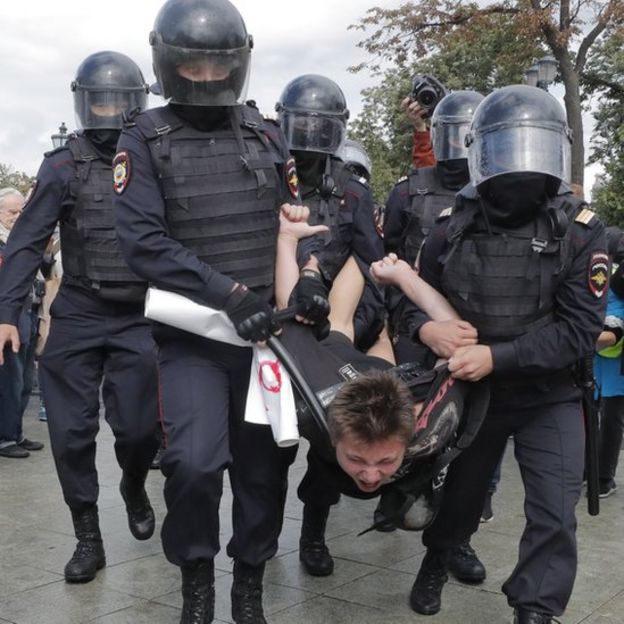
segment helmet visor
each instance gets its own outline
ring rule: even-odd
[[[345,125],[341,118],[311,114],[285,112],[281,117],[280,122],[290,150],[309,151],[331,154],[335,154],[342,144],[345,134]]]
[[[432,125],[431,136],[433,152],[437,161],[443,161],[459,159],[466,159],[468,156],[468,150],[465,144],[465,139],[470,127],[470,121],[466,121],[462,123],[451,123],[437,122]]]
[[[500,174],[519,172],[530,172],[546,174],[567,182],[570,178],[571,162],[571,141],[565,128],[559,125],[545,123],[540,125],[522,126],[499,126],[476,137],[469,147],[468,161],[471,180],[475,186]]]
[[[101,89],[85,87],[77,87],[74,91],[74,108],[78,126],[83,129],[121,129],[123,124],[123,114],[139,108],[145,110],[147,102],[146,88],[113,88]]]
[[[180,48],[161,43],[153,48],[154,62],[158,78],[164,97],[174,103],[201,106],[233,106],[244,102],[247,92],[251,52],[249,47],[227,50],[204,50]]]

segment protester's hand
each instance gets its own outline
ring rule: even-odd
[[[406,261],[398,259],[395,253],[391,253],[380,260],[371,264],[369,273],[378,284],[395,286],[399,287],[403,280],[409,277],[414,271]]]
[[[279,323],[271,306],[242,284],[237,284],[226,300],[224,309],[234,326],[238,335],[243,339],[253,342],[264,342],[273,334],[279,334],[281,330]]]
[[[416,131],[421,132],[425,131],[427,128],[424,118],[425,119],[428,111],[420,106],[420,105],[417,101],[413,100],[409,97],[406,97],[401,103],[401,110],[403,111],[414,127]]]
[[[20,348],[20,341],[18,331],[16,325],[6,324],[0,324],[0,365],[4,365],[4,352],[5,346],[11,345],[13,352],[17,354]]]
[[[486,345],[472,345],[474,346],[461,347],[455,351],[449,360],[448,365],[449,371],[454,378],[470,381],[478,381],[492,372],[493,368],[493,360],[490,347]]]
[[[328,290],[319,272],[311,269],[303,269],[292,293],[292,305],[294,305],[296,314],[296,320],[305,324],[322,324],[327,318],[330,311],[330,307],[328,297]]]
[[[430,321],[423,324],[419,331],[419,339],[426,345],[437,355],[444,358],[450,358],[458,348],[472,345],[476,345],[478,336],[477,330],[468,322],[460,319],[443,321]]]
[[[307,223],[309,216],[309,209],[305,206],[289,204],[283,204],[280,208],[279,220],[280,224],[279,233],[279,238],[289,238],[297,241],[300,239],[315,235],[329,230],[328,226],[322,225],[313,226]]]

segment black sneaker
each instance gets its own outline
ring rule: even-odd
[[[488,493],[486,497],[481,515],[480,522],[484,523],[488,523],[492,521],[494,517],[492,507],[492,494]]]
[[[29,451],[17,444],[12,444],[0,448],[0,456],[10,458],[25,458],[30,456]]]
[[[44,444],[40,442],[30,440],[24,437],[18,444],[21,448],[30,451],[36,451],[40,450],[44,448]]]
[[[612,480],[606,482],[599,482],[599,498],[606,498],[610,496],[616,492],[617,488],[616,483]]]

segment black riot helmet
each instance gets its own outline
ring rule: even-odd
[[[123,112],[146,108],[148,87],[137,64],[124,54],[112,51],[101,51],[88,56],[79,66],[74,80],[71,84],[71,90],[74,94],[74,106],[78,127],[86,130],[97,129],[121,129]]]
[[[469,131],[474,112],[484,97],[477,92],[468,90],[454,91],[446,96],[438,103],[433,113],[431,121],[431,136],[433,152],[437,161],[445,161],[459,159],[466,159],[468,155],[468,149],[465,144],[465,138]]]
[[[567,123],[565,111],[556,99],[543,89],[526,85],[512,85],[493,92],[480,103],[474,114],[471,129],[466,138],[471,182],[476,186],[499,175],[511,173],[528,173],[549,175],[559,181],[569,181],[570,176],[572,135]]]
[[[367,152],[361,143],[350,139],[346,139],[336,154],[355,175],[362,177],[369,181],[371,177],[372,169],[372,164]]]
[[[290,150],[295,150],[335,154],[343,143],[346,131],[346,126],[349,115],[344,94],[335,82],[323,76],[312,74],[307,74],[294,79],[285,87],[275,107],[280,125],[287,139]]]
[[[238,10],[227,0],[168,0],[159,11],[149,40],[152,47],[153,67],[162,95],[173,103],[200,106],[233,106],[244,101],[246,94],[253,41]]]

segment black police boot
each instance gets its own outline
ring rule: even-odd
[[[330,508],[305,504],[303,510],[303,520],[299,545],[299,558],[306,572],[313,576],[327,576],[332,574],[334,569],[334,562],[325,543],[325,530]]]
[[[432,615],[438,613],[441,607],[441,593],[444,585],[448,579],[446,563],[446,555],[444,551],[427,550],[416,579],[413,585],[410,595],[410,605],[413,610],[423,615]]]
[[[147,540],[153,535],[155,527],[155,515],[144,487],[144,479],[140,480],[134,479],[124,474],[120,483],[120,493],[125,503],[127,512],[129,529],[133,536],[138,540]]]
[[[484,581],[486,577],[486,571],[484,566],[477,556],[469,541],[465,541],[455,547],[448,549],[447,556],[447,566],[449,570],[458,580],[468,583],[480,583]]]
[[[521,608],[514,608],[514,624],[550,624],[554,621],[552,616],[547,614]]]
[[[214,562],[210,560],[200,560],[194,564],[182,567],[182,588],[183,606],[180,624],[209,624],[213,621],[214,615],[215,592],[214,585]]]
[[[64,568],[65,581],[72,583],[84,583],[94,579],[97,571],[106,565],[105,555],[99,525],[97,505],[82,511],[71,510],[72,518],[76,537],[78,541],[76,548],[71,558]]]
[[[267,624],[263,614],[262,597],[262,585],[265,563],[255,566],[251,566],[235,560],[233,571],[233,581],[231,592],[232,618],[236,624]]]

